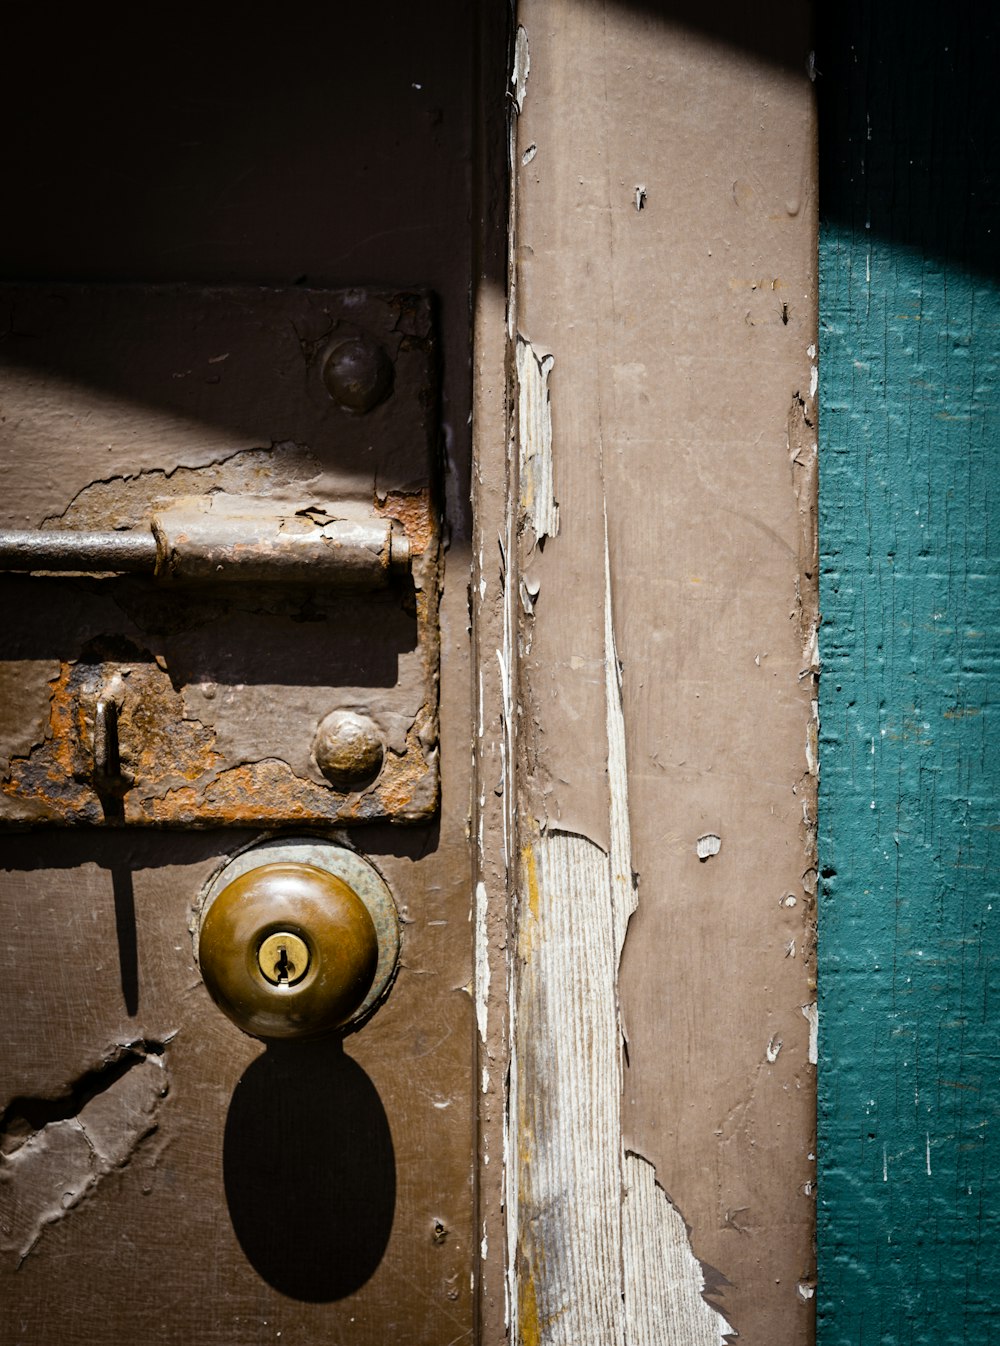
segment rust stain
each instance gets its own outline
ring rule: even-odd
[[[529,907],[533,918],[537,921],[539,917],[540,907],[540,898],[537,874],[536,860],[533,846],[529,843],[522,848],[522,858],[528,893]]]
[[[429,490],[423,489],[413,492],[391,491],[382,496],[375,492],[373,499],[374,509],[378,515],[396,520],[402,524],[413,553],[425,553],[431,548],[436,532],[434,516]]]
[[[541,1346],[541,1325],[533,1277],[528,1269],[524,1268],[518,1279],[518,1327],[521,1346]]]
[[[518,924],[517,935],[517,949],[519,958],[526,964],[530,963],[535,946],[535,939],[540,917],[540,896],[535,851],[530,841],[521,848],[521,870],[527,902],[527,912],[523,912]]]
[[[374,501],[378,515],[401,522],[411,546],[412,587],[401,585],[400,601],[416,619],[424,697],[406,734],[404,751],[388,753],[381,774],[362,792],[343,791],[329,783],[299,776],[287,762],[271,754],[252,761],[227,759],[214,726],[192,716],[184,698],[185,685],[161,654],[163,630],[177,632],[224,620],[229,608],[211,599],[204,610],[164,609],[161,602],[135,604],[123,590],[130,616],[146,634],[138,643],[129,635],[112,632],[89,641],[75,659],[60,661],[58,676],[49,683],[49,712],[44,737],[24,755],[11,757],[6,780],[0,780],[4,818],[22,823],[220,826],[254,823],[277,825],[315,822],[418,821],[433,815],[439,802],[437,716],[440,638],[438,624],[440,547],[431,490],[426,488],[412,492],[392,491]],[[112,678],[121,678],[125,689],[117,715],[122,780],[100,791],[94,784],[94,714],[102,688]]]
[[[118,820],[128,824],[206,826],[249,823],[290,824],[314,821],[372,821],[387,817],[412,822],[432,815],[438,804],[435,716],[425,705],[407,733],[404,754],[389,753],[382,773],[366,791],[354,794],[296,775],[284,760],[272,758],[227,767],[212,727],[184,715],[183,697],[160,660],[124,665],[121,659],[104,663],[64,662],[51,685],[49,723],[45,738],[25,756],[11,759],[8,779],[0,782],[0,790],[9,802],[7,816],[20,821],[104,822],[107,808],[93,783],[93,708],[102,685],[114,672],[123,672],[126,690],[119,718],[121,764],[125,781]]]

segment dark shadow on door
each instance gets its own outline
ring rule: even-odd
[[[357,1291],[375,1272],[389,1240],[395,1208],[396,1186],[394,1151],[386,1114],[372,1081],[335,1040],[312,1043],[273,1044],[249,1066],[236,1087],[228,1113],[224,1139],[224,1183],[233,1228],[249,1262],[270,1285],[291,1298],[309,1302],[331,1302]]]

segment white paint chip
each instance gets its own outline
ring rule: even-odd
[[[699,860],[704,861],[718,854],[721,848],[721,839],[719,835],[712,833],[708,833],[698,838],[696,845],[696,852]]]
[[[559,529],[559,510],[554,497],[551,408],[548,382],[554,361],[551,355],[538,356],[529,342],[520,336],[517,341],[516,362],[518,393],[518,429],[520,468],[520,504],[526,521],[534,532],[536,541],[557,536]]]
[[[484,882],[477,883],[475,898],[475,999],[477,1025],[481,1041],[485,1043],[488,1025],[489,990],[491,974],[488,945],[488,895]]]
[[[520,113],[523,107],[530,65],[530,56],[527,33],[523,26],[519,26],[516,35],[511,82],[516,110]]]
[[[813,1065],[817,1065],[818,1061],[818,1007],[816,1001],[801,1007],[801,1011],[809,1025],[808,1062]]]
[[[781,1038],[774,1036],[769,1041],[766,1048],[766,1058],[769,1064],[773,1064],[777,1059],[783,1045],[783,1042]]]

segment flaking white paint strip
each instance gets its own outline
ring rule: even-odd
[[[523,107],[530,68],[530,55],[527,32],[523,26],[519,26],[516,33],[511,81],[513,92],[513,100],[519,115]]]
[[[618,971],[629,919],[638,902],[632,868],[622,683],[614,633],[610,558],[605,524],[605,676],[610,825],[610,855],[584,836],[549,831],[524,850],[521,924],[518,933],[520,973],[512,1016],[516,1034],[511,1076],[511,1114],[517,1131],[507,1152],[518,1204],[511,1223],[519,1238],[510,1248],[519,1310],[513,1340],[547,1346],[662,1346],[722,1346],[731,1326],[704,1298],[704,1275],[690,1245],[684,1220],[656,1181],[653,1167],[642,1157],[624,1151],[621,1122],[622,1030],[617,998]]]
[[[487,1035],[488,1021],[489,991],[491,976],[488,941],[488,896],[485,884],[480,880],[476,886],[475,907],[475,1000],[477,1024],[481,1042],[485,1044]],[[484,1070],[484,1081],[488,1079]]]
[[[529,342],[519,335],[516,348],[516,364],[518,391],[519,484],[521,509],[537,540],[557,536],[559,529],[559,512],[554,496],[552,450],[552,427],[548,380],[554,361],[551,355],[537,356]]]
[[[496,650],[500,672],[502,701],[503,735],[501,739],[501,789],[506,796],[511,787],[511,740],[513,720],[509,671],[509,657],[505,657],[505,651]],[[510,866],[510,843],[509,810],[506,806],[503,811],[503,850],[505,865]],[[510,647],[505,640],[506,652],[509,656]]]
[[[511,1049],[509,1057],[505,1104],[502,1121],[503,1163],[503,1177],[507,1218],[506,1237],[506,1258],[504,1283],[505,1295],[504,1320],[512,1341],[517,1342],[519,1338],[517,1303],[517,1269],[516,1252],[520,1218],[519,1209],[519,1177],[520,1169],[517,1152],[511,1147],[512,1114],[517,1105],[519,1076],[516,1050]],[[508,997],[508,1022],[513,1040],[515,1020],[515,985],[510,970],[512,960],[508,959],[507,993]]]
[[[606,717],[608,747],[607,756],[609,791],[609,831],[612,897],[612,907],[615,919],[614,934],[619,960],[623,948],[629,919],[636,908],[638,900],[632,869],[625,728],[621,673],[614,630],[610,557],[606,511],[604,522],[604,561],[605,583],[604,612]],[[617,963],[614,977],[617,984]]]
[[[809,1064],[818,1065],[818,1006],[815,1001],[807,1005],[801,1006],[801,1011],[809,1025],[808,1058]]]

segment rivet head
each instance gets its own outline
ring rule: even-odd
[[[347,1025],[364,1001],[374,980],[379,954],[378,934],[367,906],[346,882],[319,867],[294,861],[264,864],[235,878],[220,891],[204,914],[198,936],[198,962],[208,991],[221,1010],[245,1032],[263,1039],[310,1037]]]
[[[380,770],[384,759],[384,744],[380,730],[370,717],[353,711],[339,710],[329,713],[318,725],[313,744],[313,752],[318,767],[325,777],[337,787],[346,790],[357,789],[371,782]]]
[[[323,364],[322,375],[326,387],[333,400],[344,409],[355,414],[363,414],[372,410],[387,398],[392,390],[394,373],[392,362],[384,348],[370,338],[359,336],[340,341],[330,349]]]

